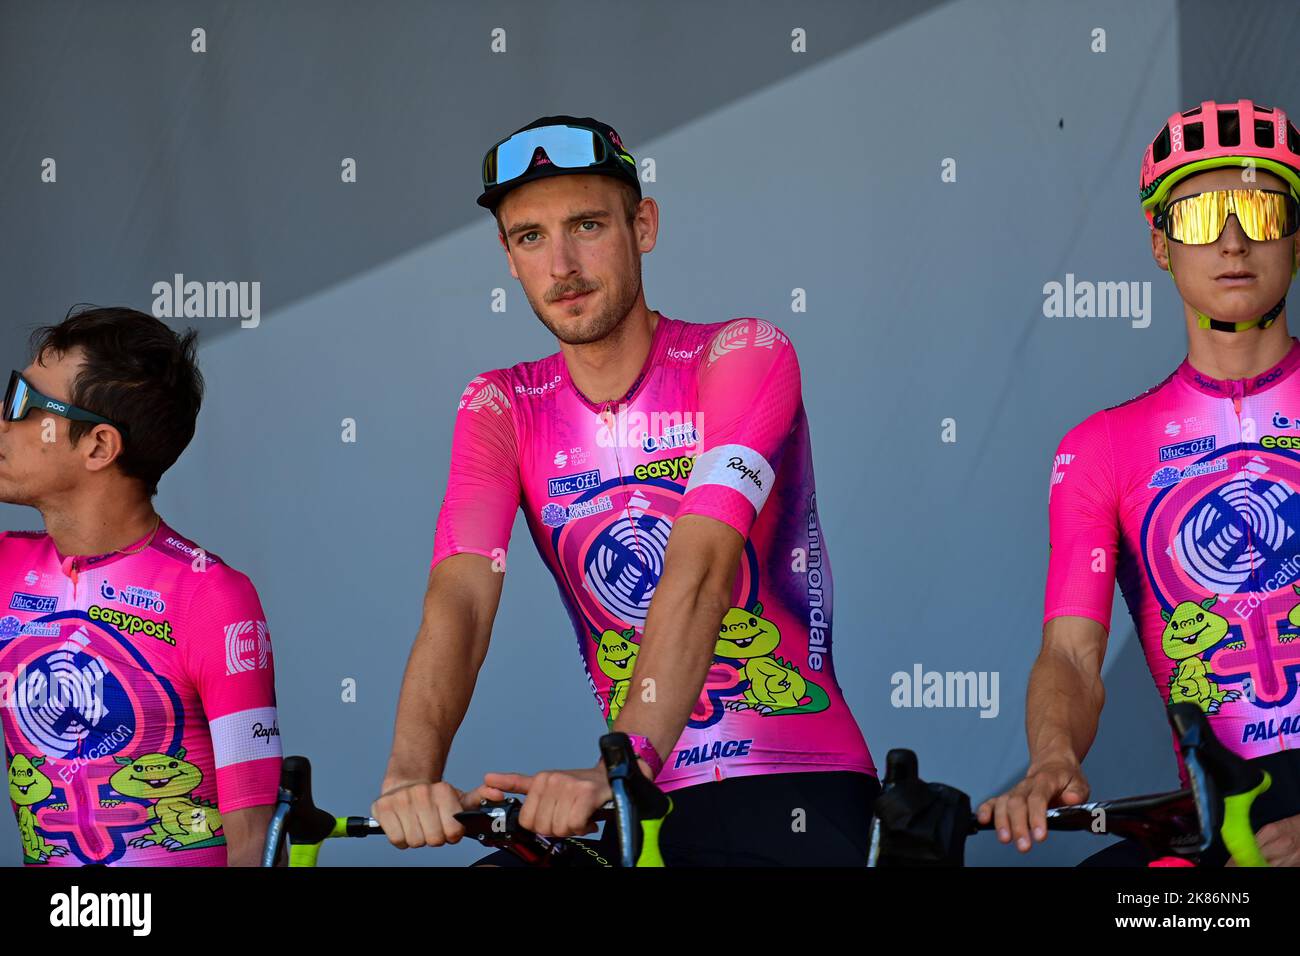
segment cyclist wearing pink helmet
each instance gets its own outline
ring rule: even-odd
[[[1081,764],[1095,736],[1104,698],[1101,670],[1117,578],[1163,702],[1191,702],[1203,708],[1216,735],[1234,752],[1268,763],[1277,781],[1258,840],[1271,865],[1300,864],[1300,804],[1293,752],[1300,732],[1300,344],[1288,334],[1284,301],[1297,266],[1300,217],[1300,135],[1283,111],[1241,100],[1222,104],[1210,101],[1170,117],[1142,159],[1140,194],[1156,263],[1171,273],[1183,301],[1189,346],[1185,361],[1163,381],[1135,398],[1095,413],[1067,432],[1056,451],[1049,485],[1050,549],[1042,648],[1031,673],[1026,718],[1030,760],[1024,780],[978,808],[981,821],[995,820],[1000,839],[1025,851],[1046,837],[1045,810],[1052,804],[1080,804],[1090,793]],[[1147,862],[1135,844],[1117,844],[1089,862],[1116,864]]]

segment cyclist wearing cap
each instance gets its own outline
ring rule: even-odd
[[[1203,709],[1216,736],[1238,755],[1272,761],[1300,740],[1300,380],[1300,345],[1287,330],[1285,300],[1300,254],[1300,136],[1282,111],[1243,101],[1208,103],[1171,117],[1145,153],[1139,189],[1156,263],[1170,272],[1184,302],[1189,354],[1177,369],[1151,390],[1088,417],[1066,434],[1056,450],[1049,489],[1050,547],[1042,648],[1031,673],[1026,720],[1031,762],[1023,782],[978,808],[981,821],[995,820],[1001,842],[1015,841],[1022,852],[1046,837],[1045,810],[1050,804],[1080,804],[1090,793],[1081,763],[1094,738],[1104,698],[1101,674],[1117,577],[1158,691],[1166,703],[1192,702]],[[1272,865],[1300,864],[1300,806],[1292,797],[1257,834],[1261,850]],[[1098,855],[1097,863],[1146,863],[1136,844],[1119,844]]]
[[[589,833],[589,817],[610,795],[603,766],[531,774],[490,773],[468,794],[442,780],[449,746],[466,709],[493,629],[514,513],[522,506],[535,544],[560,588],[599,712],[613,730],[629,733],[643,769],[675,803],[659,834],[667,865],[862,864],[867,856],[869,807],[879,789],[868,749],[836,681],[832,660],[831,572],[816,497],[795,347],[781,330],[758,318],[692,324],[646,309],[639,259],[655,247],[659,209],[641,190],[634,160],[612,128],[589,118],[541,118],[494,145],[485,158],[481,205],[494,211],[510,271],[561,349],[547,358],[482,373],[470,380],[458,405],[446,492],[438,518],[423,621],[405,674],[389,767],[372,812],[396,846],[441,845],[464,836],[454,812],[512,792],[526,795],[520,824],[547,836]],[[548,702],[541,696],[519,702],[521,715]],[[613,827],[607,827],[600,849],[614,856]]]
[[[0,501],[35,507],[44,519],[44,532],[0,532],[0,712],[9,798],[15,810],[25,865],[200,866],[258,864],[278,785],[281,754],[269,636],[257,593],[248,578],[167,526],[151,504],[160,478],[185,449],[194,433],[204,383],[194,360],[195,332],[179,336],[153,317],[130,309],[84,309],[34,333],[34,361],[11,373],[0,420]]]

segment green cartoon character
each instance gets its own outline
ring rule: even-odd
[[[18,822],[25,863],[45,863],[52,857],[68,855],[67,848],[48,843],[36,829],[36,819],[31,807],[50,797],[53,791],[52,781],[39,768],[45,761],[44,757],[29,758],[21,754],[13,757],[9,769],[9,791],[11,800],[18,805]]]
[[[221,827],[221,819],[214,803],[189,795],[201,784],[203,777],[198,767],[184,760],[185,749],[181,748],[172,756],[156,753],[144,754],[133,759],[122,757],[113,758],[121,767],[109,781],[115,792],[130,797],[153,799],[147,819],[156,821],[151,832],[129,841],[132,847],[144,847],[156,844],[174,850],[224,844],[225,837],[216,833]]]
[[[1178,662],[1170,678],[1170,703],[1196,703],[1208,714],[1217,714],[1222,704],[1240,698],[1240,691],[1223,691],[1214,679],[1210,664],[1198,656],[1222,641],[1228,632],[1228,621],[1210,610],[1218,600],[1212,595],[1198,604],[1191,601],[1180,602],[1171,612],[1162,608],[1161,617],[1167,622],[1162,637],[1162,647],[1167,657]],[[1233,649],[1245,647],[1245,641],[1237,641],[1224,646]]]
[[[597,645],[597,662],[601,672],[614,681],[609,693],[607,724],[612,729],[615,718],[626,702],[631,676],[639,648],[634,639],[636,630],[630,628],[620,632],[609,629],[598,635],[593,631],[591,636]]]
[[[726,701],[725,707],[731,710],[753,709],[764,715],[813,713],[828,709],[829,698],[824,689],[801,675],[798,667],[773,654],[780,642],[780,632],[773,622],[762,617],[762,604],[756,602],[751,612],[739,607],[731,607],[723,617],[714,651],[716,656],[744,661],[740,674],[751,682],[741,700]]]

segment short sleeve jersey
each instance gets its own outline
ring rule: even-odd
[[[151,536],[110,555],[61,556],[47,533],[9,532],[0,536],[0,688],[6,701],[0,711],[9,787],[27,865],[212,866],[227,862],[222,814],[276,801],[281,756],[269,633],[258,595],[249,579],[162,523]]]
[[[673,525],[682,515],[699,514],[725,523],[746,538],[729,607],[722,619],[707,680],[692,715],[656,782],[667,790],[733,776],[819,770],[875,772],[866,743],[836,681],[832,648],[832,581],[825,534],[816,505],[811,449],[795,348],[778,328],[754,317],[701,325],[659,316],[643,370],[622,400],[594,405],[572,385],[562,353],[475,376],[459,400],[448,481],[437,523],[432,564],[459,552],[473,552],[504,563],[515,512],[522,507],[537,550],[554,577],[573,626],[593,697],[610,726],[628,697],[636,658]]]
[[[1043,623],[1062,614],[1089,617],[1109,629],[1114,583],[1118,579],[1158,692],[1166,703],[1188,702],[1202,707],[1216,735],[1233,751],[1248,758],[1294,747],[1300,728],[1297,676],[1300,671],[1300,374],[1300,344],[1294,340],[1280,364],[1247,380],[1216,380],[1196,371],[1187,359],[1163,382],[1134,399],[1091,415],[1064,435],[1054,458],[1049,489],[1050,554]]]

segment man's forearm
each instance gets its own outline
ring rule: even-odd
[[[399,701],[392,749],[383,784],[384,791],[408,781],[441,781],[452,740],[468,709],[482,657],[470,635],[474,625],[464,616],[451,615],[434,630],[421,633],[416,639],[405,672]]]
[[[644,735],[667,763],[704,686],[714,654],[721,622],[729,605],[729,583],[727,589],[689,582],[674,586],[666,573],[659,583],[650,608],[626,700],[613,725],[613,730]]]
[[[252,867],[261,865],[267,830],[275,805],[260,805],[222,814],[222,828],[227,847],[227,867]]]
[[[1035,662],[1030,677],[1026,713],[1026,723],[1031,767],[1048,760],[1065,756],[1081,762],[1095,739],[1099,718],[1104,702],[1104,688],[1099,674],[1081,666],[1067,656],[1044,650]]]

